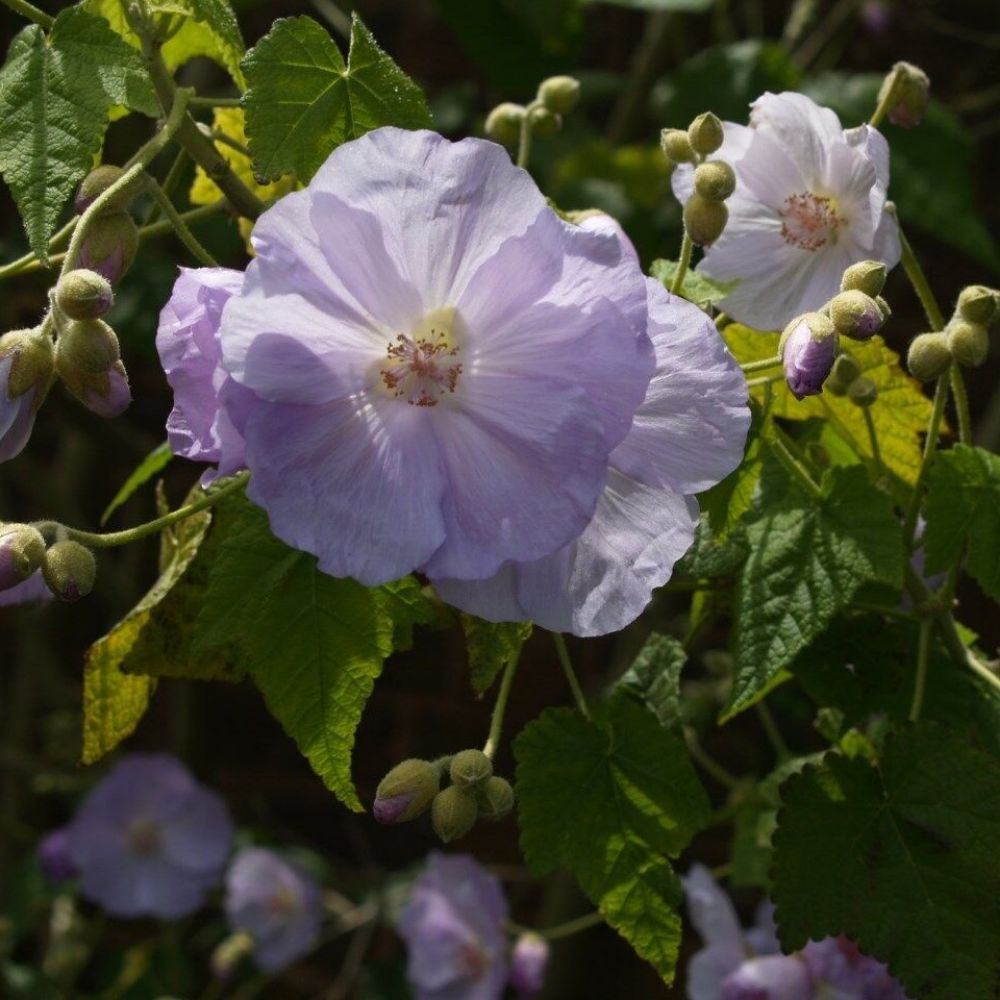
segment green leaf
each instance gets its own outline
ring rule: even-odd
[[[14,38],[0,76],[0,172],[10,187],[25,226],[31,248],[40,259],[47,262],[47,245],[63,206],[100,151],[111,108],[122,104],[154,116],[159,108],[139,55],[112,32],[104,21],[75,6],[60,13],[48,37],[38,26],[28,26]]]
[[[460,618],[466,641],[472,687],[478,693],[484,693],[492,684],[501,671],[513,660],[519,656],[523,645],[533,631],[532,622],[492,623],[462,612]]]
[[[355,14],[352,24],[351,45],[347,64],[326,30],[308,16],[279,19],[269,33],[247,54],[244,64],[249,87],[245,100],[247,136],[258,175],[270,180],[290,171],[306,182],[337,146],[385,124],[417,129],[431,124],[425,98],[419,87],[380,49],[366,27]]]
[[[680,292],[682,297],[703,309],[713,306],[729,295],[740,284],[739,280],[723,281],[705,276],[689,268],[685,273]],[[661,282],[668,291],[672,288],[672,284],[677,272],[678,263],[672,260],[658,259],[653,261],[650,267],[650,275]]]
[[[523,730],[514,743],[522,848],[530,869],[539,876],[565,864],[608,922],[669,982],[674,975],[682,924],[677,909],[683,892],[670,863],[709,818],[709,803],[688,758],[682,738],[662,728],[653,713],[621,693],[599,708],[591,722],[569,709],[550,709]]]
[[[901,588],[904,556],[901,527],[888,498],[871,485],[863,468],[856,467],[832,469],[824,485],[824,496],[817,502],[791,487],[781,499],[764,504],[761,515],[746,527],[751,554],[743,570],[736,597],[737,619],[735,637],[736,664],[733,691],[724,718],[729,718],[759,700],[773,685],[780,672],[845,608],[862,585],[874,581]]]
[[[851,759],[832,753],[781,787],[782,805],[775,839],[774,890],[780,938],[788,951],[800,948],[809,940],[844,933],[855,939],[863,950],[886,962],[909,996],[927,1000],[995,1000],[1000,962],[1000,870],[995,857],[1000,834],[1000,762],[969,747],[949,732],[930,723],[909,727],[890,737],[878,768],[859,757]]]
[[[629,669],[620,679],[619,687],[636,693],[664,727],[671,728],[680,724],[680,676],[687,659],[687,654],[680,642],[671,636],[652,634],[647,640]]]
[[[928,489],[924,509],[927,524],[924,535],[926,573],[931,574],[947,570],[961,558],[968,542],[967,569],[988,595],[1000,601],[1000,457],[983,449],[958,444],[950,450],[937,453],[928,473]]]
[[[351,780],[351,756],[357,727],[382,665],[398,643],[407,644],[413,624],[433,620],[433,609],[412,577],[385,587],[366,588],[352,580],[333,578],[319,571],[314,557],[286,546],[270,533],[265,512],[248,504],[227,534],[211,570],[192,650],[204,654],[217,647],[236,646],[247,669],[274,714],[330,790],[352,810],[363,809]]]
[[[105,525],[115,511],[130,499],[135,493],[139,489],[165,468],[173,456],[168,443],[163,442],[147,455],[126,480],[102,514],[100,520],[101,527]]]
[[[195,558],[211,522],[211,511],[207,510],[181,521],[174,530],[165,532],[162,539],[161,574],[156,583],[132,610],[106,635],[91,646],[85,657],[83,703],[83,763],[90,764],[103,757],[134,731],[146,710],[156,686],[156,679],[146,676],[127,675],[121,667],[134,648],[159,607],[169,596]]]
[[[757,407],[752,407],[752,423],[745,454],[739,466],[718,484],[699,496],[699,505],[712,535],[720,542],[725,542],[731,533],[750,510],[761,473],[763,461],[760,412]]]

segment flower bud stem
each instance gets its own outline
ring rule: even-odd
[[[869,406],[861,407],[864,418],[868,434],[877,479],[881,480],[885,477],[886,471],[881,455],[878,439],[877,430]]]
[[[588,705],[573,668],[564,637],[560,632],[552,632],[553,638],[560,663],[579,711],[586,719],[590,720],[590,713]]]
[[[782,359],[780,355],[752,362],[745,363],[740,366],[745,374],[761,371],[778,366],[782,364]]]
[[[189,154],[183,148],[179,148],[173,162],[160,186],[168,197],[172,197],[185,171]],[[154,200],[142,222],[143,227],[155,222],[158,218],[160,213],[160,204]]]
[[[918,297],[933,331],[940,331],[944,329],[945,324],[943,315],[932,290],[920,264],[904,232],[900,228],[900,237],[902,252],[902,262],[906,275]]]
[[[127,544],[155,534],[216,504],[226,497],[244,488],[250,477],[250,472],[243,472],[198,500],[156,519],[133,528],[111,533],[92,533],[62,525],[57,522],[39,522],[34,525],[44,534],[54,534],[59,537],[75,541],[93,548],[108,548]]]
[[[530,155],[532,136],[532,115],[535,110],[543,106],[541,102],[536,99],[526,106],[524,115],[521,120],[516,165],[526,170]]]
[[[920,508],[925,477],[938,440],[949,390],[949,377],[947,372],[937,380],[931,416],[925,438],[923,457],[913,489],[913,495],[904,524],[903,536],[908,552],[912,551],[915,531]]]
[[[149,189],[164,215],[171,224],[178,236],[196,259],[203,265],[210,267],[219,267],[218,263],[196,238],[166,193],[154,179],[150,178]]]
[[[514,677],[520,659],[520,650],[510,660],[504,670],[500,686],[492,712],[490,728],[487,740],[483,748],[483,753],[492,760],[497,750],[501,736],[504,717]]]
[[[711,777],[721,786],[731,791],[739,787],[741,783],[740,779],[707,753],[702,747],[695,729],[690,726],[684,726],[684,735],[687,748],[692,759]]]
[[[189,103],[189,108],[201,108],[205,109],[226,108],[242,108],[242,98],[238,97],[214,97],[194,96]]]
[[[46,30],[50,29],[54,23],[54,18],[25,0],[2,0],[5,6],[36,24]]]
[[[918,641],[917,662],[917,667],[914,684],[914,689],[908,717],[910,722],[915,722],[919,720],[923,704],[929,659],[930,641],[933,623],[931,617],[926,617],[921,621]]]
[[[964,377],[961,367],[954,362],[951,367],[951,390],[953,395],[958,424],[960,443],[967,445],[972,445],[972,433],[970,412]]]
[[[779,427],[773,426],[774,435],[768,437],[767,442],[770,446],[776,458],[794,480],[815,500],[821,500],[823,496],[822,491],[803,464],[794,456],[783,439],[785,434]]]
[[[506,921],[506,927],[509,932],[515,935],[525,934],[527,933],[536,935],[548,941],[562,939],[604,923],[605,919],[599,911],[595,911],[546,929],[536,929],[527,927],[511,921]]]
[[[885,89],[881,100],[878,104],[867,124],[873,128],[878,128],[895,101],[895,93],[897,86],[897,82],[901,71],[897,68],[893,70],[893,76],[889,85]]]
[[[680,294],[686,274],[690,265],[693,249],[693,242],[688,232],[685,230],[682,241],[677,270],[671,283],[670,292],[675,295]]]

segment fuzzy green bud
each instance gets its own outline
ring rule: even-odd
[[[456,785],[464,787],[476,787],[492,776],[493,769],[491,760],[481,750],[469,749],[460,752],[454,755],[451,761],[449,771],[451,781]]]
[[[39,328],[31,330],[19,330],[10,332],[0,337],[0,361],[10,358],[11,364],[7,381],[6,392],[9,399],[16,398],[34,388],[37,394],[36,405],[40,405],[52,382],[55,363],[55,351],[51,338]]]
[[[68,324],[58,340],[56,354],[56,368],[61,377],[71,380],[78,374],[94,375],[105,372],[121,359],[120,346],[117,336],[108,324],[98,319],[72,321]]]
[[[564,75],[547,78],[540,86],[537,97],[548,110],[558,115],[565,115],[571,113],[576,107],[579,101],[580,86],[579,81],[572,77]]]
[[[844,396],[854,381],[860,377],[862,370],[860,365],[851,354],[845,352],[838,355],[824,387],[836,396]]]
[[[556,114],[543,106],[534,109],[530,115],[530,123],[533,134],[541,138],[548,138],[556,134],[562,126],[562,119],[560,115]]]
[[[46,550],[45,542],[39,531],[30,525],[18,524],[7,524],[0,527],[0,590],[6,589],[28,578],[41,566]]]
[[[952,360],[947,335],[939,332],[919,334],[910,344],[907,357],[907,365],[911,374],[920,381],[932,381],[946,372]]]
[[[841,282],[841,291],[845,292],[854,290],[859,291],[873,298],[880,295],[885,285],[887,271],[883,263],[872,260],[865,260],[854,264],[847,268],[843,274]]]
[[[114,285],[131,267],[137,253],[139,239],[137,226],[131,216],[123,211],[101,215],[91,224],[80,248],[79,266],[98,272]]]
[[[886,299],[880,295],[874,299],[882,315],[883,325],[892,317],[892,311]]]
[[[969,322],[988,326],[995,320],[1000,309],[1000,294],[996,291],[981,285],[965,287],[959,295],[957,310],[961,318]]]
[[[514,791],[509,782],[500,777],[492,776],[477,789],[477,800],[479,808],[479,816],[489,820],[499,820],[509,813],[514,803]]]
[[[713,201],[723,201],[731,196],[735,190],[736,178],[733,169],[725,162],[718,160],[713,160],[701,164],[696,167],[694,174],[694,189],[701,197]]]
[[[423,759],[408,759],[397,765],[388,772],[378,786],[373,807],[373,814],[378,823],[393,824],[411,820],[425,811],[440,788],[441,771],[437,765]]]
[[[125,171],[122,167],[107,164],[103,164],[91,171],[80,184],[74,203],[75,212],[82,214],[95,200],[124,175]],[[109,213],[123,212],[127,210],[135,194],[134,185],[130,185],[113,196],[102,214]]]
[[[518,143],[525,110],[523,106],[510,102],[504,102],[492,109],[485,122],[485,132],[488,137],[505,146],[512,146]]]
[[[905,62],[897,62],[885,79],[878,94],[878,103],[888,100],[887,116],[892,123],[905,128],[913,128],[922,121],[928,105],[930,81],[926,73],[915,65]]]
[[[877,386],[873,380],[865,376],[860,376],[851,383],[846,394],[854,404],[862,408],[870,407],[877,399],[878,395]]]
[[[985,326],[962,319],[957,319],[950,322],[946,330],[948,347],[954,360],[963,367],[980,367],[985,361],[989,351],[989,335]]]
[[[848,290],[837,295],[829,302],[829,316],[840,334],[858,340],[867,340],[877,332],[883,325],[882,313],[876,301],[864,292],[857,290]]]
[[[45,583],[54,596],[63,601],[72,602],[86,596],[92,591],[96,576],[96,561],[91,551],[75,541],[63,541],[55,544],[46,551],[41,567]]]
[[[687,132],[679,129],[663,129],[661,133],[660,142],[662,150],[667,159],[674,163],[694,162],[697,156],[692,148]]]
[[[724,202],[710,200],[694,192],[684,206],[683,217],[686,231],[695,244],[701,246],[709,245],[717,240],[722,233],[728,220],[728,210]]]
[[[104,276],[90,270],[81,268],[70,271],[60,279],[55,288],[54,295],[57,306],[68,318],[75,320],[95,320],[106,314],[113,304],[113,292],[110,284]]]
[[[704,156],[716,152],[724,142],[724,132],[722,122],[715,114],[708,112],[697,116],[686,131],[690,145],[694,152]]]
[[[431,818],[434,831],[444,843],[449,843],[466,835],[475,824],[478,814],[478,809],[475,792],[457,785],[453,785],[438,793],[434,798],[431,805]]]

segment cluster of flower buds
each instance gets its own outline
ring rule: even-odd
[[[979,367],[985,362],[989,349],[989,327],[1000,318],[1000,291],[982,286],[967,286],[960,294],[955,311],[943,331],[923,333],[914,338],[909,347],[907,361],[911,375],[922,381],[931,381],[943,375],[953,361],[963,367]]]
[[[35,526],[24,524],[0,524],[0,592],[12,590],[40,572],[49,591],[57,598],[64,601],[74,601],[89,594],[93,588],[96,575],[96,563],[91,550],[72,540],[59,541],[49,547],[40,531]]]
[[[724,139],[723,124],[717,116],[709,112],[697,116],[687,129],[664,129],[661,133],[661,149],[672,166],[682,163],[694,164],[694,190],[683,208],[685,230],[696,245],[708,246],[720,237],[728,220],[728,209],[725,202],[735,191],[736,178],[732,167],[721,159],[707,159],[722,146]]]
[[[14,458],[23,450],[31,434],[36,414],[52,386],[55,375],[55,352],[51,338],[43,326],[34,329],[9,332],[0,337],[0,462]]]
[[[847,395],[860,406],[871,406],[877,396],[876,384],[851,368],[858,366],[849,355],[840,355],[840,336],[864,342],[880,330],[890,315],[890,309],[881,295],[886,276],[885,264],[875,261],[861,261],[848,268],[843,274],[840,292],[819,311],[799,315],[787,325],[778,344],[788,386],[797,399],[820,393],[826,384],[837,395]],[[831,375],[839,365],[840,375],[830,383]]]
[[[543,81],[539,87],[535,100],[526,106],[510,102],[499,103],[488,115],[485,125],[485,131],[488,137],[505,146],[516,146],[520,140],[522,129],[526,126],[534,136],[545,138],[554,135],[561,128],[564,116],[572,112],[579,102],[580,83],[571,76],[554,76]]]
[[[439,838],[446,843],[456,840],[469,832],[479,818],[498,820],[507,814],[513,806],[514,794],[509,782],[493,774],[492,760],[480,750],[468,749],[434,762],[420,759],[409,759],[394,767],[379,784],[373,808],[376,820],[387,825],[412,820],[430,808],[432,825]],[[443,789],[440,784],[447,769],[451,784]]]
[[[883,81],[878,97],[879,106],[887,102],[886,115],[892,123],[905,128],[913,128],[923,120],[929,100],[930,81],[926,73],[917,66],[904,62],[897,62]]]
[[[135,193],[133,189],[127,188],[114,194],[95,219],[91,221],[81,247],[79,264],[83,267],[96,272],[113,284],[117,283],[134,261],[139,242],[138,229],[128,210]],[[100,165],[82,181],[74,203],[75,210],[81,214],[101,195],[122,177],[124,171],[120,166]]]

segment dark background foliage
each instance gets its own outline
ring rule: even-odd
[[[572,0],[364,0],[354,5],[381,44],[427,91],[439,130],[450,135],[481,134],[485,112],[500,100],[530,100],[539,79],[556,72],[572,72],[583,81],[583,105],[556,139],[536,142],[533,166],[544,190],[564,208],[602,207],[624,221],[646,261],[676,255],[681,224],[656,141],[661,126],[681,126],[705,108],[742,120],[748,101],[766,89],[815,88],[855,125],[870,113],[870,80],[903,58],[927,70],[940,108],[922,132],[890,134],[907,155],[904,180],[893,190],[937,294],[947,304],[969,282],[1000,282],[1000,204],[995,187],[1000,171],[1000,16],[993,1],[722,0],[712,3],[578,3]],[[78,766],[81,652],[135,602],[154,576],[155,547],[149,543],[101,555],[99,586],[91,598],[71,607],[0,611],[0,890],[15,907],[23,890],[24,859],[41,833],[67,819],[75,798],[94,778]],[[323,857],[333,884],[353,896],[386,871],[405,868],[435,845],[426,825],[384,829],[339,807],[265,710],[254,688],[167,682],[129,749],[172,749],[225,796],[240,823],[276,844],[303,845]],[[0,517],[14,520],[48,516],[90,528],[127,474],[161,439],[171,399],[152,347],[156,323],[178,262],[191,263],[183,247],[168,237],[146,245],[123,285],[111,320],[121,336],[136,400],[127,417],[108,423],[81,409],[58,387],[41,414],[30,448],[0,469]],[[396,761],[415,754],[428,757],[482,741],[490,710],[469,688],[462,635],[456,630],[423,634],[412,652],[393,658],[368,708],[359,735],[355,778],[368,802],[380,777]],[[557,944],[546,997],[676,996],[606,928]],[[508,882],[515,919],[541,927],[582,912],[585,905],[568,879],[532,886],[520,864],[513,818],[496,827],[479,827],[463,846],[495,866]],[[684,608],[684,597],[661,598],[639,628],[618,637],[576,644],[572,652],[592,687],[621,670],[649,627],[669,624]],[[567,698],[545,635],[530,642],[508,714],[510,735],[547,705]],[[344,962],[345,943],[332,942],[264,991],[270,997],[326,996]],[[743,716],[713,734],[710,750],[738,770],[767,771],[772,762],[755,716]],[[999,353],[989,363],[969,376],[978,443],[1000,447]],[[0,330],[35,324],[51,278],[43,272],[0,285]],[[337,17],[325,0],[246,0],[235,4],[249,45],[279,16],[307,13],[322,21]],[[388,932],[373,940],[363,996],[403,996],[400,946]],[[83,972],[80,987],[96,991],[114,975],[115,955],[156,930],[135,921],[108,929],[110,947]],[[923,327],[923,315],[900,273],[885,292],[895,311],[886,339],[899,350]],[[803,696],[779,690],[774,699],[789,738],[800,751],[819,746]],[[204,981],[203,959],[183,957],[206,931],[194,920],[159,986],[184,996],[189,975]],[[215,220],[198,231],[219,259],[241,267],[242,243],[229,221]],[[0,261],[23,253],[24,239],[14,206],[5,192],[0,193]],[[995,646],[1000,636],[973,584],[966,584],[964,617]],[[223,72],[200,60],[183,71],[204,93],[228,93]],[[137,523],[153,514],[153,492],[146,488],[115,515],[114,526]],[[176,460],[166,474],[167,494],[176,504],[199,474],[193,466]],[[726,859],[726,837],[709,832],[696,840],[692,854],[717,865]],[[135,148],[134,118],[111,126],[108,160]],[[8,11],[0,12],[0,44],[5,48],[22,23]],[[641,7],[711,8],[703,12],[645,12]],[[712,680],[704,661],[690,664],[691,677]],[[29,964],[43,942],[29,940],[20,959]],[[724,636],[705,635],[704,650],[724,644]],[[499,770],[509,774],[513,763],[504,751]]]

